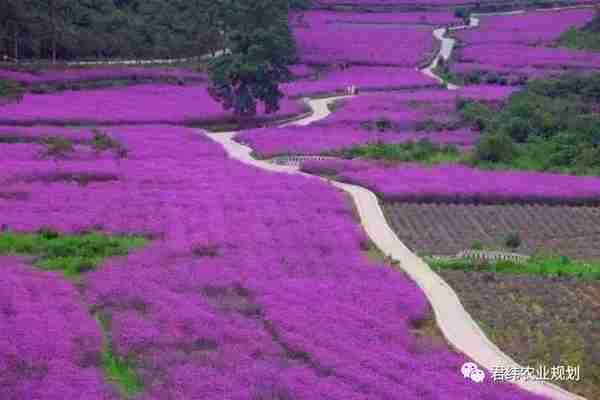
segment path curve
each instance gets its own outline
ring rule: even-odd
[[[595,8],[595,5],[581,5],[579,6],[572,6],[548,8],[525,10],[525,9],[501,12],[481,13],[474,13],[470,14],[468,25],[460,25],[435,29],[433,33],[434,38],[440,41],[441,43],[439,52],[429,65],[419,70],[424,74],[436,80],[450,90],[456,90],[461,87],[445,81],[434,72],[442,58],[445,62],[450,59],[456,43],[455,39],[447,37],[446,34],[450,31],[477,28],[480,24],[480,17],[508,15],[518,15],[530,12],[548,12],[575,9],[580,9]]]
[[[437,324],[449,343],[488,371],[492,371],[494,367],[521,368],[517,363],[491,342],[465,309],[453,289],[420,258],[407,248],[389,226],[375,194],[362,187],[331,180],[302,172],[295,166],[275,164],[253,158],[251,154],[252,149],[233,140],[237,132],[213,133],[202,131],[210,138],[224,147],[229,156],[247,164],[269,171],[307,176],[313,179],[321,179],[350,194],[355,202],[362,224],[368,236],[381,251],[399,263],[401,268],[417,283],[428,299],[434,312]],[[582,397],[571,393],[553,384],[541,381],[517,381],[516,384],[527,391],[556,400],[587,400]],[[348,96],[339,96],[325,99],[308,100],[308,104],[313,110],[313,114],[290,124],[307,125],[331,114],[327,106],[331,102]]]

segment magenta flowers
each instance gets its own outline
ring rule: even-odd
[[[412,163],[399,164],[391,166],[373,162],[342,160],[328,160],[326,161],[308,161],[304,163],[303,170],[314,173],[324,172],[337,174],[341,180],[367,187],[374,191],[387,200],[428,202],[432,201],[457,202],[494,203],[512,202],[577,204],[600,203],[600,178],[592,177],[581,177],[547,173],[519,171],[485,171],[458,165],[443,165],[428,167]]]
[[[335,69],[320,73],[319,79],[302,79],[282,85],[282,89],[287,96],[292,97],[299,97],[303,96],[341,93],[345,93],[347,86],[354,85],[357,89],[365,91],[409,89],[439,86],[438,82],[414,69],[402,68],[380,67],[360,67],[356,66],[341,70]]]
[[[305,12],[301,22],[293,23],[293,32],[296,39],[301,59],[307,63],[319,64],[348,63],[366,65],[389,65],[404,67],[415,67],[434,52],[434,40],[432,34],[433,27],[422,26],[418,27],[393,24],[374,25],[370,24],[348,23],[353,17],[347,17],[345,21],[327,20],[320,12]]]
[[[195,81],[206,81],[208,76],[204,73],[178,68],[136,68],[98,67],[96,68],[76,68],[60,70],[50,70],[34,73],[15,71],[4,69],[0,69],[0,79],[13,80],[27,85],[40,84],[67,83],[72,82],[106,80],[133,79],[175,79]]]
[[[3,296],[0,300],[0,320],[7,333],[0,341],[0,393],[7,398],[26,398],[25,393],[52,400],[65,398],[111,399],[114,392],[94,362],[101,348],[100,327],[86,310],[91,307],[110,317],[110,332],[116,356],[129,359],[145,386],[139,399],[173,398],[246,399],[291,396],[301,399],[375,399],[439,397],[460,400],[539,399],[508,384],[468,384],[459,372],[465,357],[440,348],[424,346],[409,332],[412,322],[423,317],[428,305],[417,285],[387,266],[371,264],[360,250],[367,240],[342,193],[317,179],[264,172],[229,159],[222,148],[198,132],[184,128],[140,125],[107,128],[107,132],[128,150],[127,158],[95,160],[2,160],[4,179],[0,192],[0,226],[17,231],[33,231],[46,225],[65,233],[97,228],[109,233],[143,233],[155,238],[149,246],[124,258],[111,260],[85,277],[81,293],[57,275],[33,271],[33,267],[1,259],[8,269],[0,277]],[[92,181],[86,187],[73,182],[29,180],[29,176],[51,176],[65,171],[113,174],[116,180]],[[19,192],[21,196],[3,196]]]
[[[497,73],[501,75],[531,77],[561,72],[565,70],[578,71],[587,71],[600,67],[600,55],[592,52],[556,48],[551,46],[568,28],[581,26],[591,20],[594,14],[593,10],[584,9],[580,10],[550,11],[531,12],[526,14],[482,17],[480,27],[456,32],[456,35],[464,47],[457,49],[456,62],[451,64],[451,71],[462,74],[476,71]]]
[[[65,123],[78,124],[93,123],[108,124],[131,123],[207,123],[233,119],[232,113],[222,109],[222,105],[212,100],[208,94],[205,86],[139,85],[125,88],[78,91],[66,91],[58,93],[42,95],[26,94],[22,102],[10,104],[1,107],[0,124],[44,124]],[[283,99],[279,113],[267,115],[259,108],[258,119],[267,119],[289,117],[303,112],[304,108],[296,101]]]

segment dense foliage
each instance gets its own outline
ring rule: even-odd
[[[36,234],[23,234],[6,232],[0,234],[0,254],[18,254],[33,255],[37,257],[35,263],[39,268],[46,270],[55,270],[64,271],[66,276],[74,276],[90,270],[99,265],[106,257],[118,255],[125,255],[132,249],[142,247],[146,242],[145,238],[132,236],[112,237],[93,232],[82,235],[61,235],[45,228]]]
[[[29,58],[66,59],[85,57],[150,57],[195,56],[218,48],[220,35],[213,19],[214,2],[209,0],[180,1],[176,0],[8,0],[2,0],[0,10],[0,55],[6,54],[15,59]]]
[[[20,98],[22,94],[23,89],[20,85],[12,81],[4,80],[0,79],[0,102],[2,98],[9,98],[7,99],[16,98]]]
[[[211,84],[209,91],[212,98],[222,103],[226,110],[232,109],[235,115],[243,117],[254,116],[257,111],[257,102],[264,103],[266,113],[278,111],[280,100],[285,96],[279,88],[279,83],[290,81],[292,76],[288,67],[295,59],[295,43],[288,25],[289,4],[287,0],[259,0],[251,2],[244,2],[236,0],[224,0],[218,4],[217,18],[225,33],[225,52],[212,60],[209,66]]]
[[[600,73],[588,76],[566,75],[558,78],[532,81],[524,90],[513,94],[505,106],[498,113],[483,103],[463,102],[461,110],[464,117],[483,130],[484,134],[478,145],[475,162],[494,167],[509,167],[523,169],[564,171],[574,173],[585,173],[596,174],[600,173],[600,116],[598,109],[600,102]]]
[[[579,49],[586,49],[600,51],[600,8],[593,19],[586,25],[582,28],[573,27],[563,34],[559,41],[560,45],[565,45],[572,48]]]

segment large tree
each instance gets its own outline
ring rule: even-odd
[[[209,67],[211,82],[209,92],[214,99],[222,103],[225,109],[233,109],[235,115],[241,118],[256,115],[258,102],[263,102],[266,114],[279,110],[279,102],[284,95],[279,88],[279,84],[291,79],[291,74],[287,66],[293,62],[296,54],[294,41],[288,24],[289,0],[222,0],[216,3],[216,13],[217,25],[224,36],[225,51],[211,60]]]

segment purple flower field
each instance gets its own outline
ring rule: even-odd
[[[103,89],[80,91],[66,91],[57,93],[40,95],[26,94],[21,102],[9,104],[1,107],[0,124],[81,124],[92,123],[107,124],[138,123],[207,123],[233,119],[231,112],[223,110],[221,105],[210,98],[205,86],[138,85],[124,88]],[[282,101],[280,111],[274,114],[265,114],[259,109],[258,119],[270,119],[288,117],[304,112],[305,108],[295,101],[286,99]]]
[[[320,11],[305,11],[292,14],[291,21],[293,25],[301,25],[307,22],[319,24],[339,24],[346,23],[369,24],[420,24],[440,26],[456,24],[461,23],[460,19],[456,18],[452,12],[445,11],[435,12],[410,12],[406,13],[394,12],[371,12],[367,13],[355,12],[344,12]]]
[[[74,286],[59,275],[37,271],[16,259],[0,256],[3,272],[0,281],[0,310],[0,323],[3,333],[0,342],[0,399],[78,399],[101,400],[118,399],[116,392],[104,379],[101,369],[93,363],[94,357],[100,354],[102,343],[101,332],[96,321],[81,301],[80,295]]]
[[[198,398],[207,399],[250,399],[292,396],[299,399],[410,399],[511,400],[540,399],[505,383],[466,383],[459,370],[465,358],[441,348],[420,344],[409,331],[412,322],[422,318],[428,304],[417,286],[397,271],[382,265],[373,265],[360,250],[367,238],[353,218],[351,206],[342,193],[317,179],[264,172],[229,159],[221,147],[194,130],[156,125],[111,127],[107,130],[129,150],[127,159],[118,160],[54,162],[40,159],[3,161],[4,176],[11,174],[17,179],[4,181],[0,192],[0,223],[5,229],[28,232],[48,226],[65,233],[97,228],[109,233],[141,233],[155,238],[148,246],[125,257],[109,260],[99,269],[85,275],[79,290],[57,274],[37,271],[19,261],[3,258],[6,272],[1,275],[0,322],[7,332],[0,341],[0,397],[22,399],[34,397],[49,400],[69,398],[113,399],[115,391],[97,367],[102,335],[99,325],[87,310],[92,307],[111,317],[110,331],[116,355],[129,358],[145,386],[138,399]],[[91,171],[116,174],[117,180],[92,182],[86,186],[61,181],[43,182],[23,177],[58,174],[62,171]],[[17,199],[1,195],[18,191],[28,195]]]
[[[450,64],[450,68],[454,73],[463,74],[471,72],[493,72],[501,75],[531,77],[537,77],[567,70],[576,71],[586,71],[600,68],[600,55],[596,53],[576,50],[551,47],[556,40],[571,27],[581,27],[593,18],[594,9],[576,9],[575,10],[530,12],[525,14],[482,17],[479,28],[459,31],[454,34],[462,42],[454,57],[455,61]]]
[[[412,163],[389,165],[378,162],[343,160],[314,161],[304,162],[302,168],[305,172],[336,174],[340,180],[364,186],[374,191],[387,200],[415,201],[420,202],[466,202],[489,203],[515,202],[576,204],[589,203],[598,203],[600,199],[600,178],[592,177],[581,177],[539,172],[515,171],[485,171],[458,165],[441,165],[430,167]]]
[[[371,121],[383,118],[393,122],[400,128],[413,130],[417,122],[430,118],[436,120],[447,119],[456,108],[456,100],[460,98],[490,102],[501,102],[507,99],[515,89],[507,86],[480,85],[476,86],[465,87],[458,90],[418,90],[409,92],[389,93],[381,93],[365,95],[346,100],[346,104],[326,118],[322,123],[337,123],[341,122],[358,123],[364,121]]]
[[[246,144],[254,150],[258,156],[267,158],[279,155],[289,154],[318,155],[327,152],[341,150],[374,142],[395,143],[402,143],[427,139],[435,143],[444,144],[451,144],[461,147],[472,147],[478,139],[479,133],[468,130],[433,132],[371,132],[344,124],[329,124],[325,125],[315,125],[307,127],[293,127],[257,129],[242,132],[236,136],[236,140]]]
[[[0,69],[0,79],[13,80],[27,85],[40,84],[48,84],[66,82],[95,81],[100,80],[135,79],[178,79],[196,81],[206,81],[208,76],[204,73],[178,68],[120,68],[114,67],[110,68],[102,67],[100,68],[79,68],[60,70],[49,70],[36,73],[32,73]]]
[[[0,399],[15,400],[276,400],[544,400],[509,383],[467,381],[459,371],[467,357],[414,332],[417,323],[430,316],[430,306],[422,290],[400,270],[369,257],[370,243],[345,192],[316,177],[269,172],[234,160],[201,130],[180,125],[234,122],[232,114],[209,97],[205,83],[191,85],[143,84],[127,87],[25,95],[20,102],[0,106],[0,231],[31,233],[47,228],[63,234],[95,231],[117,235],[141,235],[149,239],[147,245],[124,256],[111,257],[75,280],[34,267],[32,257],[0,255],[4,273],[0,275]],[[432,34],[434,27],[458,23],[451,6],[442,12],[380,13],[311,11],[291,16],[301,61],[290,69],[297,80],[281,86],[286,96],[278,113],[266,114],[259,108],[259,122],[296,116],[308,110],[297,98],[343,92],[348,85],[356,85],[360,95],[349,99],[330,116],[309,126],[255,129],[240,132],[234,139],[249,145],[261,158],[287,154],[317,155],[378,141],[397,143],[425,139],[466,149],[474,146],[480,134],[461,125],[447,129],[434,123],[454,122],[457,98],[474,99],[499,104],[518,88],[486,85],[449,91],[417,70],[438,48]],[[335,174],[339,180],[363,185],[389,200],[457,202],[523,202],[600,203],[600,178],[508,171],[482,171],[455,164],[428,167],[413,163],[393,164],[359,160],[305,161],[304,172]],[[482,21],[482,33],[464,31],[462,55],[454,66],[487,64],[509,69],[589,68],[596,59],[571,57],[545,46],[570,25],[581,24],[588,12],[576,11],[552,22],[557,13]],[[163,79],[206,80],[206,74],[183,69],[110,68],[49,70],[34,74],[0,70],[0,77],[29,85],[109,79]],[[117,359],[126,360],[143,385],[140,392],[127,396],[103,368],[107,345]],[[458,0],[319,0],[321,4],[437,5],[454,6]],[[508,61],[488,50],[483,59],[469,53],[487,41],[507,49]],[[50,152],[54,138],[70,139],[72,147],[60,154]],[[382,133],[364,124],[386,118],[394,127]],[[111,139],[109,148],[97,144],[96,127]],[[433,121],[432,133],[416,125]],[[532,50],[527,54],[509,51],[517,48]],[[553,50],[555,58],[540,53]]]
[[[304,63],[317,64],[349,63],[363,65],[377,65],[405,67],[415,67],[428,58],[434,51],[435,45],[431,26],[406,26],[390,24],[354,24],[346,22],[329,22],[318,12],[310,12],[303,15],[302,23],[293,23],[293,32],[296,39],[300,58]]]
[[[414,69],[402,68],[378,67],[361,67],[357,66],[342,70],[335,69],[321,73],[318,79],[303,79],[288,83],[282,85],[282,89],[287,96],[294,97],[339,93],[345,93],[346,88],[351,85],[355,85],[360,90],[370,91],[373,90],[398,90],[439,86],[438,82]]]

